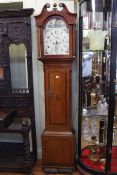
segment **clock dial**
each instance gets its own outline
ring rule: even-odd
[[[69,30],[66,25],[64,21],[60,19],[55,18],[53,19],[52,19],[48,22],[46,26],[43,34],[44,38],[44,54],[47,55],[68,55],[69,53]]]

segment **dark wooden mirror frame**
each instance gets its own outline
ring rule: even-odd
[[[0,11],[0,35],[1,39],[0,44],[0,61],[1,71],[3,75],[3,79],[0,79],[0,119],[1,117],[0,124],[0,132],[6,134],[10,135],[17,134],[22,136],[22,143],[16,143],[12,142],[12,140],[6,143],[4,142],[0,142],[0,170],[8,171],[9,170],[11,171],[26,172],[30,173],[35,162],[37,158],[36,140],[35,121],[34,103],[33,90],[33,83],[32,62],[31,27],[31,20],[30,16],[33,14],[33,9],[18,9],[16,10],[8,10]],[[28,89],[12,89],[11,82],[10,58],[9,50],[9,46],[12,44],[20,45],[19,44],[23,43],[27,51],[27,56],[28,82]],[[19,155],[21,159],[17,159],[17,155]],[[10,162],[10,156],[12,159]]]

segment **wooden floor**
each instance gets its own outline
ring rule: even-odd
[[[41,167],[41,164],[39,160],[38,160],[34,168],[33,169],[33,175],[48,175],[46,174],[48,173],[44,173]],[[23,173],[18,173],[8,172],[0,172],[0,175],[27,175]],[[81,175],[77,170],[73,172],[72,175]],[[55,174],[47,174],[49,175],[55,175]],[[58,175],[64,175],[62,174],[56,174]]]

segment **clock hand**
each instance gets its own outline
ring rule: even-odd
[[[55,43],[57,46],[59,44],[57,40]]]

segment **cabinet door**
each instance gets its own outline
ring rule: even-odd
[[[60,131],[68,130],[71,128],[71,124],[70,120],[71,116],[71,102],[70,98],[71,94],[71,69],[70,65],[49,65],[45,66],[45,83],[46,109],[46,129],[53,130],[62,130]]]

